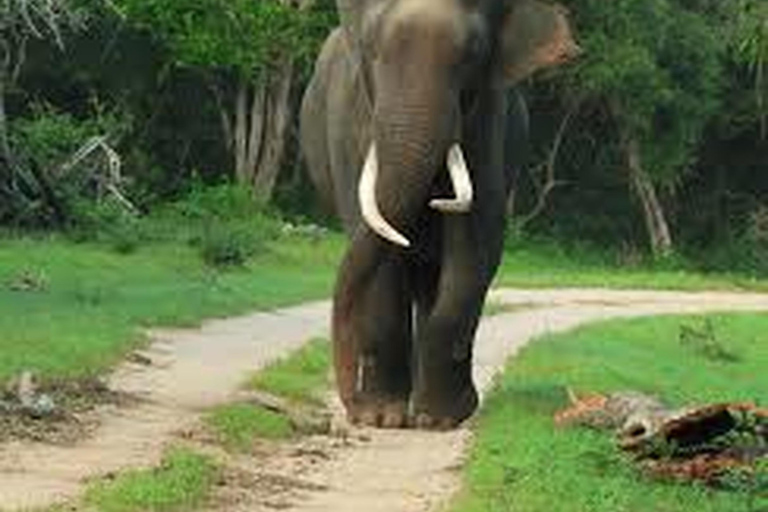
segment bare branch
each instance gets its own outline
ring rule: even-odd
[[[571,120],[578,110],[580,103],[576,102],[568,111],[563,118],[556,133],[552,146],[547,155],[545,161],[534,167],[531,173],[533,175],[536,171],[545,173],[544,183],[540,184],[532,176],[532,180],[538,189],[537,198],[536,203],[531,211],[525,215],[517,222],[518,228],[523,228],[542,213],[546,206],[548,197],[554,189],[568,182],[556,180],[556,161],[568,126]]]
[[[25,35],[20,35],[19,40],[18,47],[16,51],[16,57],[14,67],[11,73],[11,81],[16,82],[20,75],[23,66],[26,61],[27,47],[28,37]]]
[[[87,141],[60,167],[60,171],[64,174],[81,163],[89,156],[99,149],[103,151],[106,157],[107,165],[107,170],[106,174],[98,177],[98,182],[129,212],[133,214],[138,213],[138,209],[127,199],[120,189],[120,184],[124,181],[121,175],[122,161],[119,155],[106,141],[106,136],[94,136]]]
[[[18,4],[19,12],[23,20],[25,26],[27,30],[33,34],[36,38],[41,39],[44,37],[37,27],[29,11],[29,0],[18,0]]]

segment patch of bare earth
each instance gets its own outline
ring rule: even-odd
[[[248,373],[327,330],[329,304],[318,303],[278,311],[207,323],[199,330],[158,331],[154,333],[156,341],[144,355],[151,364],[127,362],[115,371],[108,388],[142,398],[141,404],[126,408],[111,406],[98,408],[98,429],[87,438],[67,447],[19,440],[0,446],[0,508],[9,510],[50,504],[77,497],[86,479],[132,467],[157,465],[164,448],[171,442],[191,443],[198,449],[212,453],[224,466],[207,511],[417,511],[438,510],[459,487],[459,473],[471,434],[469,425],[451,432],[387,431],[353,428],[344,424],[339,405],[330,399],[329,406],[335,413],[329,432],[283,443],[258,445],[248,454],[227,454],[206,436],[199,423],[199,413],[211,406],[238,399],[238,387]],[[510,305],[511,311],[482,320],[475,349],[475,378],[483,393],[487,390],[506,359],[534,337],[604,318],[692,312],[768,309],[768,295],[755,294],[585,290],[500,290],[493,293],[490,301]]]
[[[136,402],[130,395],[111,390],[103,380],[95,377],[50,380],[39,384],[25,384],[32,375],[26,372],[20,376],[9,381],[5,389],[0,394],[0,443],[7,443],[13,441],[31,441],[59,445],[73,445],[93,434],[99,426],[98,409],[109,406],[130,406]]]

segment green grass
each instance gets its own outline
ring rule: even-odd
[[[261,220],[250,225],[247,220],[221,221],[231,232],[264,234],[257,250],[243,266],[217,270],[203,263],[199,246],[189,245],[207,229],[219,229],[218,220],[200,221],[172,215],[147,222],[148,241],[141,238],[134,252],[118,255],[108,243],[75,243],[57,237],[37,238],[0,237],[0,382],[25,369],[34,369],[43,376],[74,377],[106,371],[127,352],[141,344],[143,326],[193,326],[204,318],[231,315],[329,296],[337,266],[345,244],[343,234],[322,235],[318,240],[303,235],[281,235],[278,221]],[[699,289],[768,289],[768,283],[737,276],[700,274],[671,265],[659,268],[615,268],[609,257],[594,250],[566,251],[551,243],[523,242],[508,249],[496,285],[536,287],[555,286],[594,286]],[[25,277],[32,280],[31,290],[16,289]],[[218,203],[204,207],[203,211],[217,211]]]
[[[293,433],[291,421],[283,415],[246,403],[236,403],[217,407],[208,414],[205,419],[206,424],[213,430],[219,442],[227,449],[237,451],[248,451],[251,447],[255,438],[268,439],[272,440],[289,438]]]
[[[455,512],[648,512],[763,512],[768,509],[768,496],[758,497],[748,492],[731,492],[698,486],[656,482],[640,474],[615,448],[610,434],[577,428],[555,429],[551,415],[566,404],[566,386],[581,392],[607,392],[631,389],[659,395],[673,405],[725,401],[756,401],[765,405],[768,401],[768,315],[743,315],[712,316],[716,344],[737,357],[737,362],[724,362],[708,356],[699,346],[679,342],[681,325],[701,326],[699,317],[662,317],[607,322],[540,338],[512,361],[479,415],[475,443],[465,471],[465,488],[451,510]]]
[[[323,404],[323,394],[329,383],[328,375],[330,368],[330,349],[328,340],[318,338],[309,341],[299,349],[272,363],[254,375],[247,384],[249,388],[260,390],[300,406],[319,406]],[[225,448],[237,451],[249,451],[255,438],[268,439],[285,439],[295,434],[293,423],[286,415],[268,410],[255,404],[245,403],[234,403],[215,408],[206,416],[205,421]]]
[[[114,480],[97,481],[87,489],[84,500],[86,504],[94,507],[101,512],[141,512],[146,511],[161,512],[178,510],[183,511],[191,510],[202,504],[215,482],[216,467],[212,461],[206,457],[187,450],[176,449],[169,451],[159,469],[128,471],[116,476]]]
[[[619,265],[615,251],[578,247],[568,250],[552,242],[522,241],[510,244],[506,251],[495,282],[495,286],[504,286],[534,288],[561,287],[591,287],[655,289],[702,290],[745,290],[768,291],[768,281],[744,274],[708,273],[697,270],[691,263],[681,259],[673,259],[656,263],[649,262],[632,265]]]
[[[327,339],[313,339],[300,349],[286,357],[278,360],[253,376],[248,387],[261,390],[297,402],[308,404],[317,404],[322,403],[321,393],[327,388],[330,365],[330,347]]]
[[[23,369],[34,369],[46,376],[75,376],[106,370],[129,350],[142,342],[141,327],[165,325],[190,326],[207,317],[238,314],[257,309],[267,309],[311,299],[320,299],[329,295],[343,241],[340,235],[331,235],[317,242],[297,235],[283,237],[269,244],[268,249],[248,261],[245,267],[219,271],[207,267],[194,247],[178,243],[149,244],[130,254],[118,254],[101,245],[74,243],[58,239],[0,239],[0,382]],[[36,290],[20,291],[15,289],[24,275],[32,276]]]

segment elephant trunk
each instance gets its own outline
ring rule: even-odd
[[[411,228],[426,206],[448,213],[468,212],[472,201],[472,185],[460,145],[455,141],[457,130],[455,102],[447,98],[442,100],[423,93],[410,102],[402,98],[397,98],[391,108],[384,98],[378,104],[374,137],[367,156],[359,184],[359,199],[363,219],[377,234],[398,245],[408,247],[411,243],[399,230]],[[430,199],[437,174],[447,169],[456,195],[456,199]]]
[[[362,184],[361,189],[367,188],[375,198],[376,210],[381,220],[410,237],[416,234],[417,219],[430,207],[430,199],[436,176],[445,169],[447,159],[457,136],[457,102],[447,94],[416,95],[412,88],[410,94],[377,98],[373,144],[369,152],[374,154],[375,159],[368,158],[367,167],[374,165],[374,180]],[[348,409],[354,410],[354,395],[362,390],[364,380],[361,341],[356,319],[355,307],[381,263],[391,252],[390,245],[374,231],[361,227],[355,234],[340,269],[334,294],[332,333],[334,344],[334,359],[339,395]],[[402,96],[417,96],[412,102]],[[462,158],[453,151],[453,160]]]

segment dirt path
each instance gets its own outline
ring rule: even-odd
[[[155,342],[145,354],[153,363],[148,366],[125,364],[116,371],[110,384],[116,389],[138,394],[146,399],[139,407],[103,411],[103,424],[94,437],[72,448],[18,443],[0,446],[0,509],[11,510],[42,506],[77,496],[85,479],[129,467],[157,465],[164,447],[181,431],[192,427],[203,409],[231,399],[247,374],[326,330],[329,304],[316,303],[269,313],[261,313],[239,318],[208,322],[199,330],[155,331]],[[457,489],[459,470],[469,438],[468,429],[442,433],[351,429],[345,438],[313,437],[266,458],[236,457],[230,461],[228,499],[218,501],[215,510],[249,511],[285,509],[296,511],[379,511],[396,512],[436,510]],[[478,334],[475,371],[478,384],[484,393],[506,358],[534,337],[603,318],[705,311],[768,310],[768,294],[648,292],[593,290],[497,290],[489,300],[510,305],[513,311],[484,319]]]

